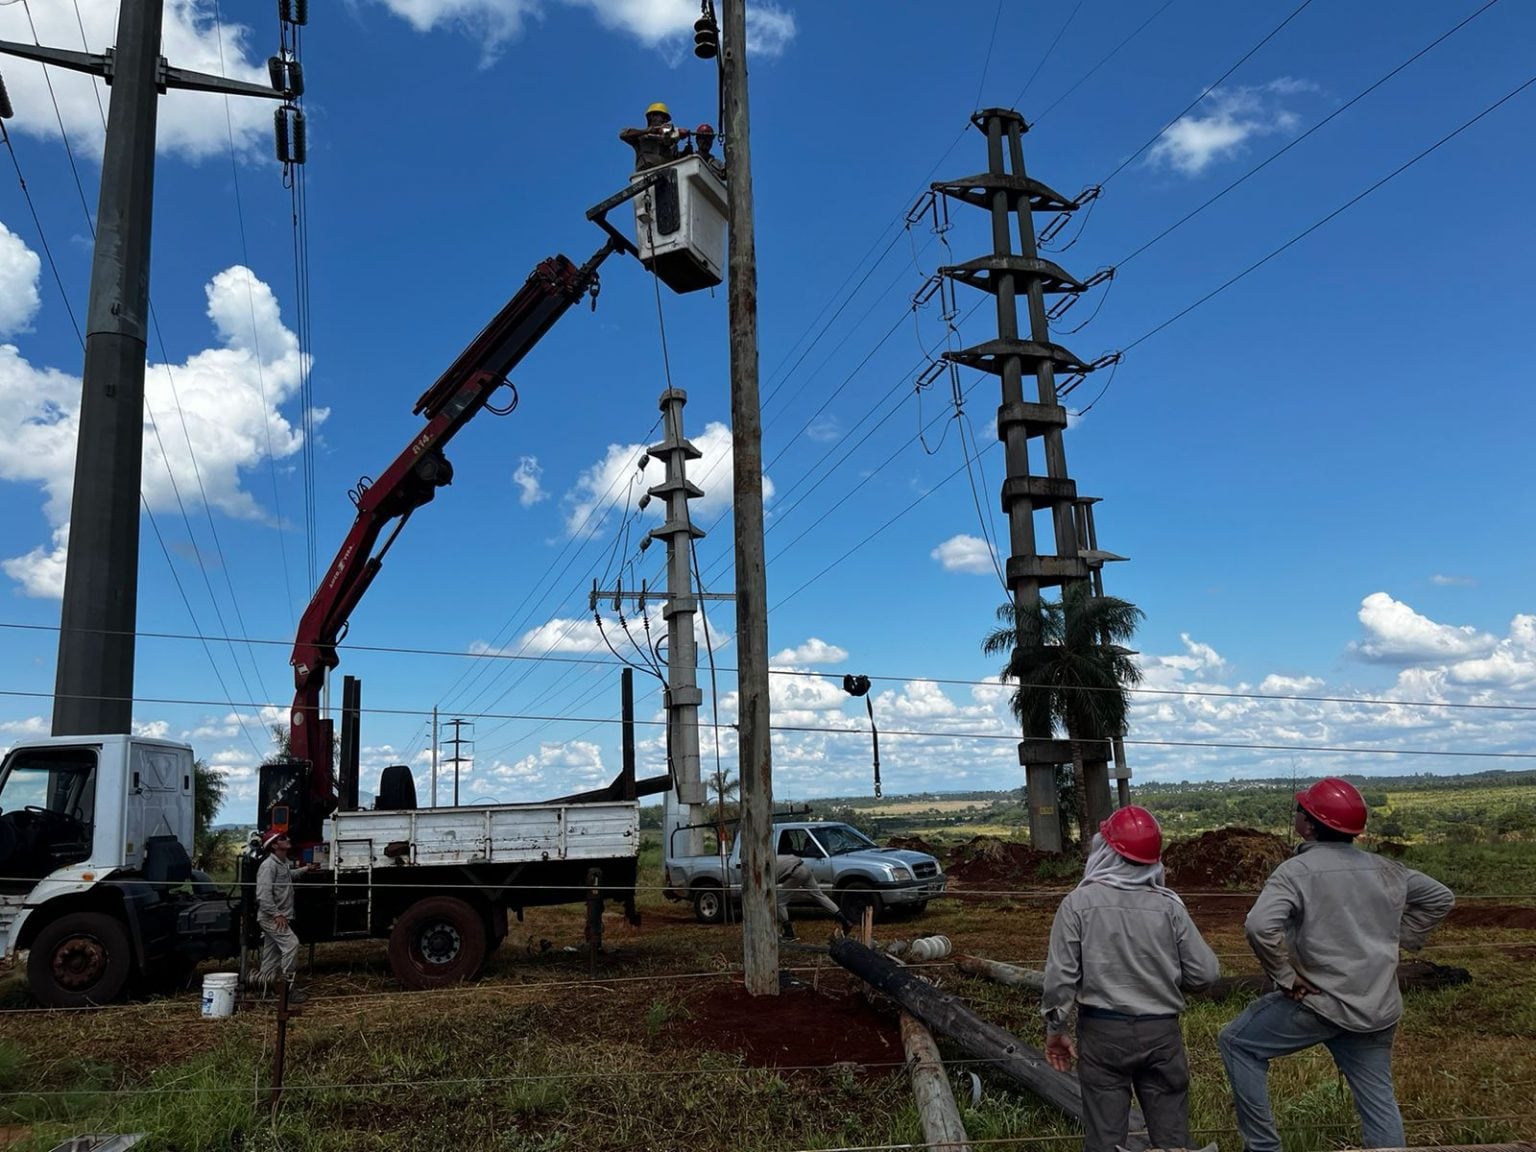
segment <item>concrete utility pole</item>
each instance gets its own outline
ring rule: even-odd
[[[1006,447],[1002,506],[1008,517],[1011,553],[1006,566],[1007,583],[1021,622],[1037,614],[1041,588],[1088,581],[1092,560],[1078,534],[1076,483],[1068,477],[1063,439],[1068,417],[1058,398],[1056,372],[1087,373],[1094,368],[1051,340],[1045,294],[1081,293],[1087,286],[1038,254],[1033,212],[1071,213],[1080,205],[1026,175],[1021,138],[1028,128],[1022,116],[1012,109],[992,108],[975,113],[971,123],[987,137],[988,171],[967,178],[933,183],[932,191],[991,212],[992,254],[940,270],[939,274],[996,296],[998,339],[944,355],[946,359],[1000,376],[1003,402],[997,413],[998,436]],[[1060,852],[1062,847],[1054,777],[1057,765],[1071,760],[1071,740],[1055,740],[1051,731],[1025,731],[1018,752],[1025,768],[1032,844],[1041,851]],[[1068,733],[1085,744],[1086,775],[1104,779],[1089,782],[1089,797],[1101,794],[1104,802],[1090,805],[1091,821],[1107,814],[1107,746],[1100,733]],[[1050,511],[1056,554],[1040,555],[1036,544],[1035,514],[1039,510]],[[1045,475],[1030,474],[1029,443],[1042,440]],[[1017,307],[1021,287],[1027,304],[1028,334],[1021,337]],[[1026,370],[1036,378],[1035,399],[1025,400],[1022,379]],[[1013,252],[1011,236],[1016,218],[1020,252]]]
[[[771,741],[762,484],[761,419],[758,379],[756,262],[750,155],[745,0],[724,0],[722,88],[728,200],[728,284],[734,474],[734,526],[737,610],[739,729],[739,773],[742,802],[741,837],[744,976],[749,994],[777,995],[779,950],[774,905]]]
[[[438,707],[434,705],[432,712],[431,729],[431,769],[430,774],[431,796],[429,806],[435,808],[438,802],[438,768],[439,746]]]
[[[453,753],[449,760],[453,767],[453,806],[458,807],[460,803],[460,764],[466,760],[473,761],[473,740],[461,737],[462,729],[467,725],[472,725],[472,721],[467,721],[462,718],[455,718],[449,721],[453,729],[453,736],[447,741],[452,747]],[[462,749],[467,743],[470,747],[470,755],[466,757],[462,753]]]
[[[140,503],[153,189],[158,93],[173,88],[285,100],[284,91],[170,67],[160,55],[164,0],[121,0],[116,51],[97,54],[0,41],[0,52],[105,78],[111,87],[88,308],[82,395],[52,725],[53,735],[130,732],[133,704]]]
[[[665,499],[666,511],[663,523],[648,533],[649,538],[663,541],[667,549],[667,587],[662,597],[668,626],[666,693],[669,769],[673,785],[664,798],[664,853],[674,852],[673,831],[698,823],[705,797],[700,764],[699,717],[702,694],[697,682],[698,656],[694,620],[701,599],[733,600],[729,593],[695,593],[692,563],[692,541],[706,534],[691,522],[688,503],[704,493],[687,479],[687,461],[700,459],[701,453],[683,434],[683,414],[687,392],[670,387],[661,394],[659,405],[663,414],[664,439],[648,449],[649,456],[662,460],[665,470],[664,481],[648,489],[648,496]],[[595,611],[601,601],[608,599],[636,601],[643,613],[649,592],[645,589],[599,589],[594,582],[588,606]],[[703,851],[702,828],[691,828],[685,841],[676,845],[675,851],[698,855]]]

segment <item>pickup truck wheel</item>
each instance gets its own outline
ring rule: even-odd
[[[120,920],[106,913],[80,912],[65,915],[45,926],[32,943],[28,963],[28,980],[34,996],[45,1006],[57,1008],[79,1008],[111,1003],[121,998],[132,974],[133,963],[127,932]]]
[[[718,924],[724,919],[724,895],[720,887],[706,886],[695,890],[693,900],[696,919],[703,924]]]
[[[870,907],[873,911],[873,919],[879,921],[882,911],[882,902],[878,894],[867,883],[860,881],[852,881],[839,889],[837,901],[844,915],[857,922],[861,920],[864,907]]]
[[[392,972],[404,986],[411,989],[431,989],[472,980],[479,974],[487,955],[487,933],[484,920],[470,904],[454,897],[432,897],[417,902],[403,912],[397,920],[389,937],[388,953]]]

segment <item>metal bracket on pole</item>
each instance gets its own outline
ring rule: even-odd
[[[156,87],[162,94],[169,89],[197,91],[285,100],[297,94],[268,86],[170,66],[162,56],[157,64]],[[92,53],[0,40],[0,54],[6,54],[104,78],[110,86],[114,78],[114,52],[110,49],[103,53]]]
[[[639,253],[634,243],[607,220],[607,214],[616,207],[634,198],[657,184],[661,178],[660,173],[652,173],[593,206],[586,213],[588,220],[598,224],[610,237],[613,245],[618,250],[638,257]]]

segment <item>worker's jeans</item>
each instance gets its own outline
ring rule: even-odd
[[[263,935],[260,981],[269,985],[280,972],[285,979],[292,979],[296,965],[300,942],[291,926],[291,919],[287,928],[279,929],[271,916],[259,915],[257,919]]]
[[[1144,1114],[1151,1146],[1162,1150],[1190,1147],[1188,1112],[1189,1067],[1178,1018],[1100,1018],[1079,1014],[1077,1035],[1079,1075],[1083,1102],[1084,1152],[1112,1152],[1127,1144],[1132,1088]]]
[[[804,891],[821,904],[823,908],[835,915],[840,911],[838,905],[823,892],[809,865],[802,860],[776,881],[776,897],[777,919],[781,925],[789,925],[788,906],[790,891],[796,889]]]
[[[1348,1082],[1362,1125],[1362,1146],[1368,1148],[1402,1148],[1405,1134],[1393,1087],[1391,1059],[1395,1025],[1375,1032],[1357,1033],[1341,1029],[1279,991],[1261,997],[1220,1032],[1219,1046],[1235,1099],[1238,1126],[1248,1152],[1280,1152],[1281,1143],[1271,1112],[1267,1075],[1270,1060],[1323,1044]]]

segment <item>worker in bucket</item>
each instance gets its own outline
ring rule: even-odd
[[[846,932],[852,930],[853,922],[832,899],[823,892],[805,859],[798,855],[781,853],[775,856],[775,882],[777,915],[783,940],[794,940],[796,936],[787,910],[791,891],[803,891],[835,916],[841,928]]]
[[[1111,1152],[1127,1143],[1132,1090],[1141,1106],[1152,1148],[1189,1148],[1189,1066],[1180,1028],[1185,992],[1203,990],[1219,977],[1219,962],[1193,923],[1181,899],[1166,885],[1161,856],[1162,834],[1156,819],[1144,808],[1129,805],[1114,812],[1095,834],[1080,885],[1059,904],[1051,932],[1042,996],[1042,1012],[1047,1026],[1046,1060],[1059,1072],[1070,1071],[1075,1057],[1082,1094],[1085,1152]],[[1076,1044],[1067,1030],[1074,1005],[1077,1011]]]
[[[618,137],[634,149],[636,158],[635,171],[643,171],[673,161],[685,154],[681,142],[691,134],[687,130],[679,128],[673,124],[668,107],[665,103],[658,102],[650,105],[646,111],[646,128],[624,128]]]
[[[1391,1059],[1395,1029],[1403,1009],[1397,978],[1399,947],[1417,951],[1454,905],[1454,894],[1440,882],[1382,856],[1356,848],[1353,842],[1366,828],[1368,810],[1360,791],[1343,779],[1326,778],[1297,794],[1293,828],[1302,841],[1294,856],[1275,868],[1246,919],[1247,939],[1277,990],[1256,1000],[1220,1033],[1219,1046],[1235,1099],[1238,1126],[1248,1152],[1279,1152],[1281,1145],[1270,1108],[1267,1074],[1270,1060],[1322,1044],[1349,1084],[1362,1127],[1362,1147],[1401,1147],[1404,1143],[1403,1121],[1394,1094]]]
[[[293,873],[304,870],[289,863],[291,842],[286,832],[273,829],[262,838],[261,846],[266,854],[258,869],[256,881],[257,918],[263,938],[260,978],[264,996],[270,994],[274,980],[280,978],[289,982],[288,1003],[303,1003],[307,998],[306,994],[292,985],[300,942],[293,929],[294,903]]]

